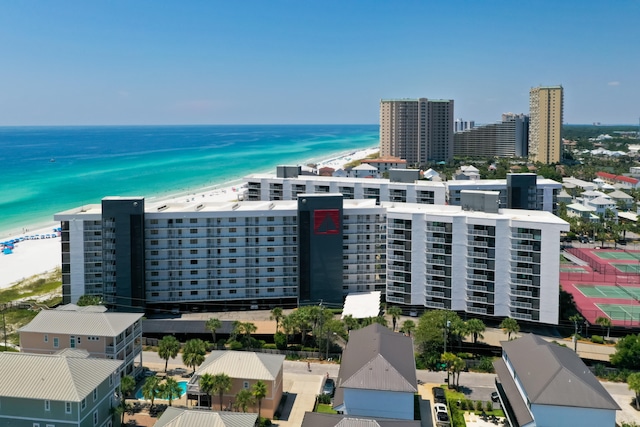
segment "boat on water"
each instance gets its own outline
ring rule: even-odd
[[[51,158],[50,161],[50,162],[54,163],[52,162],[56,162],[55,158]]]

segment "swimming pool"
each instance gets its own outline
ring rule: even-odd
[[[186,393],[188,381],[179,381],[178,384],[179,385],[181,390],[180,395],[180,397]],[[141,400],[145,400],[142,394],[142,386],[136,393],[135,395],[136,399]]]

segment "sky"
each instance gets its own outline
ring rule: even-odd
[[[388,1],[366,0],[190,0],[84,0],[46,1],[21,0],[0,2],[0,126],[51,125],[284,124],[379,124],[379,99],[424,97],[455,100],[455,117],[483,123],[498,121],[503,112],[527,113],[530,87],[562,84],[564,88],[564,123],[638,124],[640,116],[640,0],[527,0],[400,0]]]

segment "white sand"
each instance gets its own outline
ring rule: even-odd
[[[0,253],[0,289],[8,287],[25,278],[44,273],[61,266],[61,252],[60,237],[35,240],[26,240],[16,244],[13,253],[6,255]],[[235,201],[247,190],[242,182],[233,182],[217,186],[203,188],[193,193],[170,196],[161,199],[149,198],[148,203],[157,203],[165,201],[180,202],[201,200],[206,201]],[[346,153],[340,156],[322,161],[317,164],[317,168],[326,167],[337,169],[354,160],[360,160],[380,150],[376,148],[372,148],[353,152]],[[27,235],[41,234],[52,234],[54,228],[59,227],[59,223],[52,222],[45,228],[41,228],[0,240],[4,241]]]

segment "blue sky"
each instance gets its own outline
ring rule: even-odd
[[[502,112],[528,112],[528,92],[532,86],[562,84],[565,89],[565,123],[637,124],[640,116],[640,0],[561,0],[512,1],[492,0],[449,1],[304,0],[181,1],[163,0],[63,1],[4,1],[0,7],[0,125],[181,124],[247,124],[378,123],[380,98],[454,98],[456,117],[483,123],[498,121]]]

